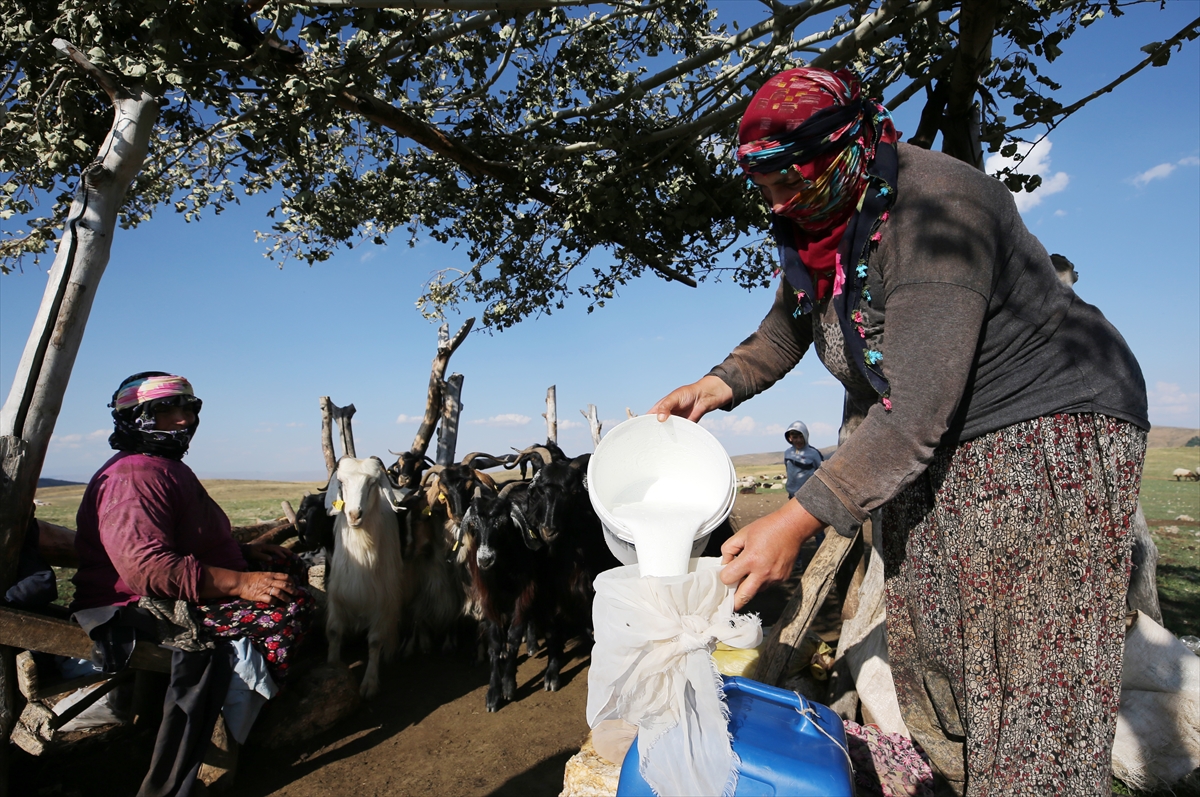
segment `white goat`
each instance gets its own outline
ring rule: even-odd
[[[327,577],[328,600],[326,626],[330,662],[340,661],[342,637],[345,633],[366,630],[368,636],[369,658],[360,691],[365,698],[375,697],[379,690],[380,657],[390,659],[396,648],[404,599],[403,564],[398,516],[400,501],[380,460],[343,457],[339,462],[326,491],[326,512],[334,517],[334,547]]]

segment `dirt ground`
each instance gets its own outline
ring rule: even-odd
[[[286,794],[292,797],[400,795],[557,795],[561,790],[564,764],[578,750],[588,730],[585,718],[589,648],[579,640],[569,649],[570,660],[563,669],[562,689],[554,694],[541,690],[545,658],[521,656],[517,700],[488,715],[484,707],[489,669],[466,654],[416,656],[394,662],[383,670],[384,694],[363,705],[337,727],[304,744],[277,752],[249,747],[242,749],[234,795],[249,797]],[[145,732],[102,747],[35,759],[19,753],[14,763],[13,794],[68,797],[134,793],[147,766],[153,739]],[[782,490],[756,495],[739,495],[732,517],[739,526],[783,504],[786,497]],[[781,595],[764,602],[763,615],[780,610]],[[347,649],[344,657],[365,656],[365,646]]]

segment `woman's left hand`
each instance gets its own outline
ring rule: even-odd
[[[287,557],[292,553],[287,549],[279,545],[264,543],[245,545],[245,554],[250,558],[260,561],[270,561],[272,558]]]
[[[721,580],[728,585],[739,585],[734,600],[734,609],[741,609],[764,585],[782,581],[790,576],[801,545],[825,525],[793,499],[777,510],[747,525],[722,545],[722,563]]]

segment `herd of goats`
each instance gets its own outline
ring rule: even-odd
[[[547,655],[544,690],[558,690],[566,640],[590,630],[594,579],[600,572],[620,564],[608,549],[585,485],[589,454],[571,458],[552,442],[503,457],[472,453],[456,464],[434,465],[428,458],[406,452],[389,468],[378,458],[341,457],[324,492],[306,496],[296,513],[296,528],[305,547],[326,549],[326,630],[330,662],[339,660],[344,635],[366,630],[369,654],[360,692],[367,698],[379,693],[379,664],[403,643],[406,652],[454,649],[462,626],[477,627],[492,667],[485,705],[490,713],[515,697],[518,648],[523,641],[533,656],[541,633]],[[501,484],[485,471],[502,466],[508,470]]]

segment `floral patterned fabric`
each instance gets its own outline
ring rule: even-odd
[[[906,724],[949,787],[967,795],[1109,795],[1111,756],[1120,693],[1126,591],[1130,565],[1130,517],[1135,513],[1147,434],[1131,424],[1098,414],[1061,414],[1022,422],[938,452],[926,472],[886,507],[883,521],[889,648],[897,694]]]
[[[213,636],[230,638],[247,637],[265,658],[272,677],[281,684],[287,678],[292,652],[310,630],[316,604],[313,595],[308,589],[307,565],[297,556],[289,552],[287,556],[273,554],[269,562],[246,557],[250,569],[288,573],[299,590],[292,602],[280,605],[236,599],[197,604],[195,608],[205,632]]]
[[[849,753],[854,768],[855,788],[858,797],[933,797],[933,773],[927,757],[915,742],[899,734],[885,734],[876,725],[862,725],[849,720],[844,722]]]

